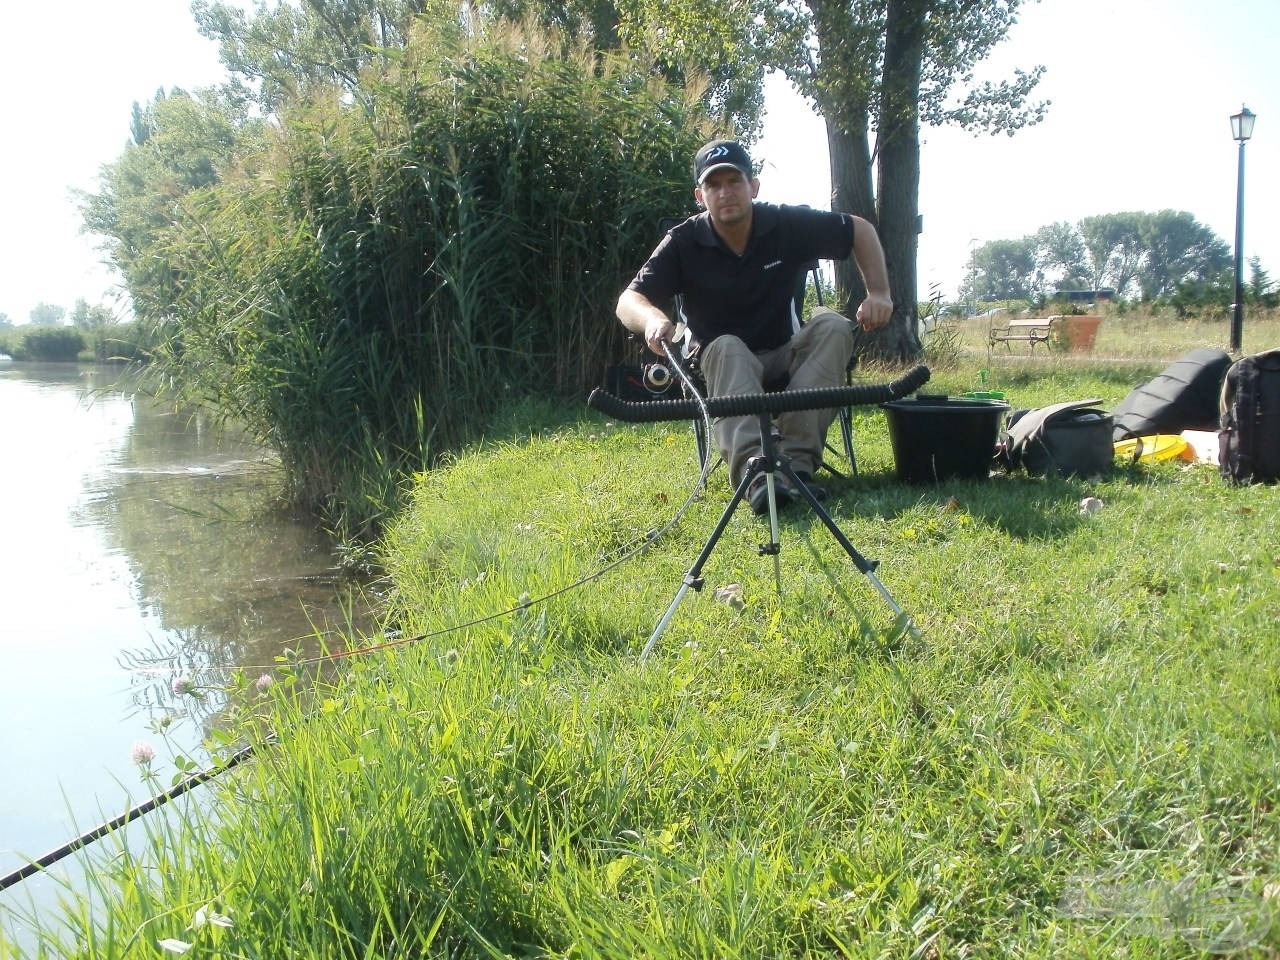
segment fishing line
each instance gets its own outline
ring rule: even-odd
[[[687,497],[667,522],[658,528],[650,529],[631,543],[620,548],[622,554],[595,571],[567,585],[535,598],[519,601],[515,606],[462,623],[406,637],[393,639],[371,646],[355,648],[289,661],[297,665],[312,665],[376,652],[416,643],[462,631],[519,613],[568,593],[602,578],[626,562],[640,555],[674,528],[704,492],[708,478],[718,463],[708,456],[701,466],[699,475]],[[712,437],[712,422],[705,399],[684,367],[674,354],[669,343],[664,342],[663,347],[669,361],[684,385],[686,391],[700,411],[707,437]],[[238,668],[244,670],[269,670],[273,667],[249,665]]]

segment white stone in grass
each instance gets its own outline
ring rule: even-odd
[[[734,583],[717,588],[713,593],[713,599],[728,605],[739,611],[744,610],[745,602],[741,585]]]

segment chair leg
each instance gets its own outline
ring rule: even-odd
[[[849,476],[856,476],[858,471],[853,443],[852,422],[852,414],[850,408],[845,407],[839,411],[838,419],[843,449],[843,453],[849,464]],[[824,458],[819,466],[838,478],[844,478],[845,474],[834,467]],[[836,457],[840,456],[841,452],[828,440],[824,445],[824,449]]]
[[[854,449],[852,422],[852,410],[848,407],[843,407],[838,416],[845,451],[850,465],[851,474],[856,476],[858,471]]]

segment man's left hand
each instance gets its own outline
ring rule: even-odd
[[[863,330],[869,333],[882,328],[888,324],[891,318],[893,309],[892,299],[886,294],[869,293],[857,310],[856,317]]]

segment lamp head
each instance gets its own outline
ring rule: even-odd
[[[1242,105],[1241,111],[1231,116],[1230,119],[1233,139],[1242,142],[1249,140],[1252,136],[1256,115],[1246,107]]]

